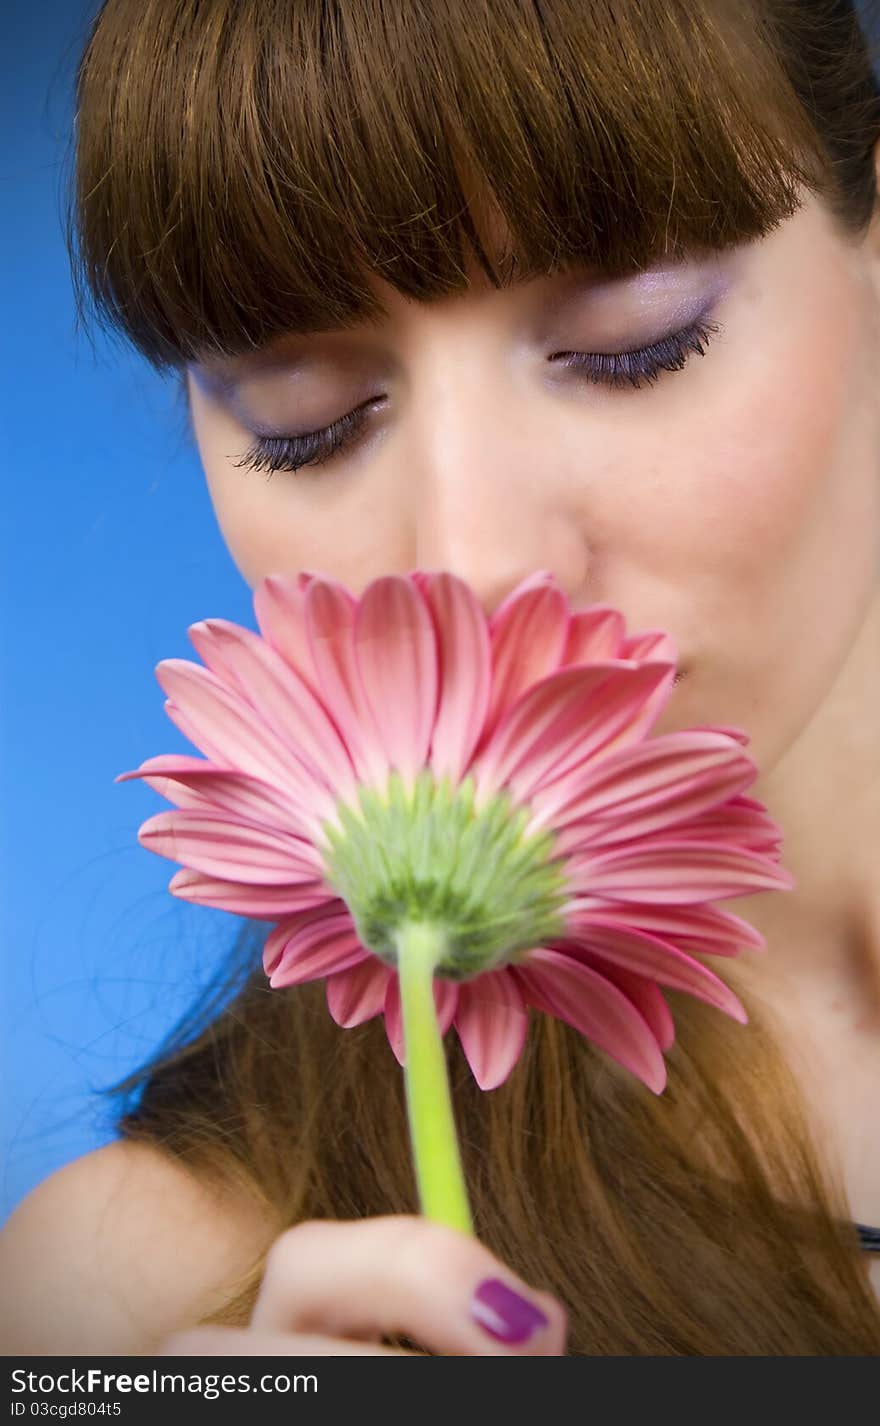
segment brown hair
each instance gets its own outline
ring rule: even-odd
[[[659,258],[756,240],[798,210],[801,184],[822,197],[845,239],[858,241],[875,213],[880,104],[864,35],[851,6],[836,0],[639,0],[638,5],[579,0],[454,0],[418,6],[362,0],[107,0],[93,24],[77,73],[76,160],[68,232],[78,309],[130,340],[156,369],[183,372],[190,359],[262,346],[283,334],[382,318],[370,273],[422,302],[466,288],[465,246],[496,287],[581,261],[611,275],[635,270]],[[746,956],[723,969],[750,1009],[746,1029],[693,998],[669,992],[677,1027],[666,1092],[657,1098],[569,1027],[533,1011],[526,1051],[506,1084],[488,1094],[478,1090],[453,1032],[446,1045],[477,1236],[529,1281],[556,1293],[569,1309],[572,1354],[859,1355],[880,1353],[880,1316],[837,1175],[818,1154],[780,1037],[750,989]],[[400,1071],[378,1019],[344,1032],[330,1019],[321,982],[282,992],[269,989],[259,958],[267,924],[245,924],[209,1002],[199,1004],[146,1065],[106,1092],[120,1096],[119,1133],[159,1145],[207,1178],[245,1186],[280,1226],[302,1220],[417,1211]],[[262,1259],[206,1321],[245,1323],[261,1277]],[[473,206],[487,195],[504,221],[505,248],[490,255]]]

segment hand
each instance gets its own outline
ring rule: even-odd
[[[439,1355],[565,1355],[567,1314],[555,1298],[526,1285],[479,1242],[465,1234],[415,1215],[393,1215],[352,1221],[309,1220],[283,1232],[272,1244],[254,1311],[248,1328],[203,1326],[170,1335],[159,1347],[159,1355],[413,1355],[380,1343],[384,1335],[397,1334]]]

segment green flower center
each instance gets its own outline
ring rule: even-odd
[[[519,954],[565,935],[566,928],[562,908],[571,893],[561,859],[552,860],[555,835],[546,829],[526,839],[523,834],[531,816],[528,807],[514,805],[510,795],[503,790],[476,812],[473,777],[454,785],[447,776],[436,782],[429,770],[421,770],[409,795],[399,773],[392,771],[385,792],[361,785],[356,808],[340,801],[335,809],[340,827],[325,823],[324,830],[330,849],[325,855],[325,877],[349,907],[361,943],[390,966],[397,966],[395,932],[407,922],[427,922],[444,932],[445,950],[435,972],[445,978],[461,981],[515,960]]]

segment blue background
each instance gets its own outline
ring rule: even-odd
[[[95,330],[95,346],[77,329],[63,223],[71,156],[73,77],[98,0],[23,0],[3,6],[0,185],[6,219],[0,231],[4,319],[0,408],[4,497],[0,544],[0,856],[2,904],[0,1035],[1,1218],[49,1171],[114,1137],[107,1103],[95,1092],[141,1063],[196,997],[243,922],[226,913],[185,905],[166,892],[176,866],[138,846],[140,822],[169,804],[141,783],[114,784],[114,776],[161,752],[194,751],[166,716],[153,669],[165,657],[196,658],[185,629],[198,619],[219,615],[254,627],[251,593],[229,556],[216,524],[181,396],[173,378],[159,376],[126,345]]]
[[[220,615],[255,628],[251,595],[219,534],[176,380],[159,376],[126,343],[77,331],[63,222],[71,158],[73,78],[97,0],[45,0],[3,5],[0,185],[3,203],[2,448],[0,739],[0,851],[2,910],[0,1040],[2,1215],[52,1169],[114,1137],[108,1104],[93,1092],[141,1063],[198,993],[243,923],[236,916],[180,903],[166,891],[176,865],[139,847],[136,830],[146,817],[170,804],[140,782],[115,785],[114,776],[161,752],[195,751],[167,718],[153,668],[164,657],[196,658],[185,628],[200,618]]]

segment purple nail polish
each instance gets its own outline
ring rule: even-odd
[[[537,1307],[499,1280],[487,1279],[480,1283],[471,1301],[471,1316],[485,1331],[498,1340],[508,1343],[523,1343],[539,1328],[547,1325],[549,1319]]]

